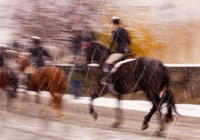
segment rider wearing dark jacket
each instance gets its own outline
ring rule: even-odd
[[[115,52],[110,55],[105,62],[103,67],[105,74],[106,72],[106,77],[103,78],[101,82],[103,84],[111,84],[112,82],[111,83],[112,74],[110,72],[112,68],[113,63],[118,61],[125,56],[125,55],[130,53],[130,49],[129,46],[131,42],[130,41],[129,36],[127,30],[121,27],[120,24],[120,20],[119,18],[114,16],[114,17],[111,18],[114,29],[112,33],[112,37],[110,45],[111,51],[114,45],[115,46],[117,47]]]
[[[0,66],[4,66],[4,61],[5,61],[4,57],[4,53],[0,48]]]
[[[36,36],[32,36],[31,38],[34,45],[34,47],[28,49],[28,50],[31,54],[30,58],[29,58],[31,62],[35,62],[36,66],[36,68],[41,67],[45,66],[44,65],[44,61],[43,56],[46,56],[52,59],[48,52],[41,46],[41,38]]]
[[[127,32],[126,29],[123,28],[119,26],[118,25],[115,29],[114,31],[113,29],[112,35],[113,33],[112,38],[110,45],[111,50],[114,45],[115,42],[117,46],[116,52],[114,53],[119,53],[126,54],[130,53],[129,44],[130,44],[130,40]]]

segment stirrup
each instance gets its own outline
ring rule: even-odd
[[[102,85],[107,85],[108,84],[107,81],[107,77],[103,77],[100,82]]]
[[[104,77],[101,79],[101,84],[104,85],[113,84],[110,78]]]

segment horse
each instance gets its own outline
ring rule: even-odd
[[[98,118],[97,111],[96,113],[94,109],[92,104],[93,100],[104,95],[110,91],[118,100],[118,106],[116,110],[116,120],[112,127],[118,127],[121,123],[122,118],[121,115],[120,102],[123,94],[133,93],[139,91],[143,91],[149,100],[153,105],[150,111],[144,118],[141,129],[144,130],[148,128],[149,121],[155,112],[158,111],[158,114],[160,122],[160,126],[159,133],[164,129],[164,121],[167,123],[173,120],[172,112],[173,110],[178,114],[177,110],[176,112],[175,100],[171,91],[169,88],[170,82],[169,74],[168,70],[161,61],[152,58],[146,57],[139,57],[134,60],[130,60],[126,63],[122,63],[112,77],[112,84],[106,85],[101,85],[101,80],[105,75],[103,70],[103,66],[104,62],[111,53],[110,49],[104,45],[96,41],[91,41],[89,47],[85,48],[88,63],[95,62],[99,64],[99,72],[96,79],[97,85],[97,89],[91,95],[91,101],[89,105],[89,112],[95,120]],[[167,113],[163,119],[161,111],[162,106],[164,102],[167,104]]]
[[[7,52],[7,50],[8,46],[2,46],[1,44],[0,49],[0,88],[6,91],[7,93],[6,95],[8,100],[9,100],[13,98],[17,97],[17,92],[18,84],[19,80],[16,74],[13,70],[13,69],[6,65],[7,64],[6,61],[7,58],[10,58],[10,53]]]
[[[0,69],[0,88],[6,91],[7,93],[7,98],[8,100],[13,98],[17,97],[17,92],[18,84],[19,80],[15,73],[9,68],[4,66],[1,66]]]
[[[53,97],[54,107],[57,111],[57,115],[58,114],[60,118],[64,118],[64,114],[62,112],[62,95],[65,94],[68,85],[67,80],[66,74],[59,68],[54,66],[43,66],[45,67],[40,67],[35,70],[34,70],[32,74],[27,74],[30,76],[27,76],[27,84],[28,90],[37,92],[38,93],[41,91],[46,91],[50,92],[51,96]],[[22,71],[26,70],[25,69],[28,65],[28,61],[26,57],[22,56],[23,57],[19,57],[18,62],[20,67],[18,68]],[[40,98],[38,94],[37,93],[36,99],[36,103],[39,104],[40,104]]]

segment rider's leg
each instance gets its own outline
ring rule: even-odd
[[[105,62],[103,68],[104,72],[106,73],[106,77],[103,78],[101,82],[103,84],[111,84],[112,82],[112,73],[110,72],[112,68],[113,63],[121,59],[124,55],[125,54],[117,53],[113,53],[115,54],[111,54]]]
[[[101,83],[101,84],[105,85],[108,84],[108,78],[110,78],[110,74],[111,76],[110,72],[112,68],[112,64],[110,64],[104,63],[103,68],[103,69],[105,73],[105,77],[102,78]]]
[[[27,79],[26,83],[27,87],[26,90],[30,91],[31,89],[31,82],[32,74],[31,73],[27,73],[26,76],[27,76],[26,81]]]

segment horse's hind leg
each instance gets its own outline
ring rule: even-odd
[[[118,107],[116,109],[116,114],[115,119],[116,119],[114,124],[112,126],[115,128],[119,126],[122,122],[123,121],[122,114],[122,110],[120,108],[120,101],[121,97],[119,93],[117,96],[118,96]]]
[[[62,94],[56,93],[54,95],[54,100],[55,106],[54,106],[56,110],[59,117],[60,118],[65,118],[65,116],[62,111]]]
[[[19,111],[20,112],[25,112],[27,109],[27,103],[30,99],[30,95],[25,91],[21,92],[23,93],[23,95],[21,99],[19,105],[19,109],[18,107]]]
[[[160,108],[160,99],[157,93],[156,95],[155,93],[154,97],[153,95],[151,100],[153,105],[153,106],[149,113],[145,116],[142,126],[142,130],[144,130],[148,128],[148,123],[153,115],[157,110],[160,111],[159,108]],[[160,113],[162,112],[158,112]]]

